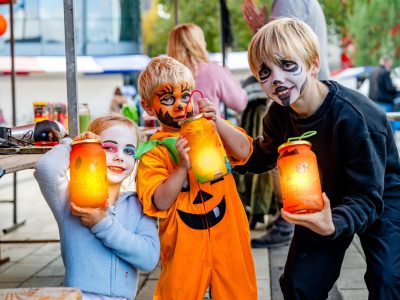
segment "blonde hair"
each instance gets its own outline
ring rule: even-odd
[[[169,36],[167,51],[168,55],[176,59],[185,65],[193,72],[194,76],[198,75],[197,74],[198,66],[200,62],[209,62],[204,33],[200,27],[194,24],[190,23],[186,23],[174,27]]]
[[[141,139],[141,135],[139,134],[139,130],[137,126],[134,122],[127,118],[119,114],[113,113],[100,117],[99,117],[91,121],[87,129],[87,131],[89,131],[97,135],[100,135],[100,133],[109,128],[118,124],[123,125],[131,129],[135,132],[137,139],[137,145],[135,145],[136,149]]]
[[[282,57],[293,59],[297,56],[304,62],[308,70],[310,69],[314,60],[319,58],[319,44],[317,36],[307,24],[295,18],[283,17],[271,21],[262,27],[253,37],[248,47],[248,60],[251,71],[255,77],[259,80],[259,71],[262,64],[271,61],[277,64]]]
[[[194,87],[194,82],[193,75],[187,67],[173,58],[166,56],[160,56],[152,59],[144,70],[140,74],[138,80],[138,88],[141,98],[146,101],[147,105],[150,106],[157,90],[163,85],[169,83],[175,85],[177,85],[185,81],[189,84],[192,90]]]

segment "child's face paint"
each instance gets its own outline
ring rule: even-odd
[[[137,143],[137,138],[134,129],[128,127],[123,125],[115,125],[101,132],[99,136],[102,141],[102,147],[106,153],[107,177],[109,183],[120,183],[131,174],[134,168],[135,160],[135,151]]]
[[[156,92],[152,102],[153,103],[153,107],[158,119],[162,125],[163,129],[167,131],[171,131],[175,132],[180,130],[180,125],[177,123],[184,118],[185,114],[185,107],[189,101],[191,90],[191,86],[186,82],[182,82],[181,84],[175,85],[167,83],[161,86]],[[187,117],[193,116],[193,104],[190,102],[187,111]]]
[[[268,65],[264,62],[261,66],[259,72],[260,83],[266,95],[274,101],[283,106],[289,106],[295,102],[300,96],[307,85],[308,79],[308,73],[305,65],[298,57],[295,60],[283,58],[278,58],[278,64],[272,63]]]

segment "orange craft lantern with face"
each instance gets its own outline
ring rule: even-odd
[[[80,207],[91,207],[95,208],[104,206],[108,196],[107,172],[106,163],[106,158],[104,150],[102,149],[100,140],[94,139],[85,139],[87,140],[72,141],[72,150],[70,156],[70,192],[71,202]]]
[[[223,177],[231,171],[230,163],[220,138],[212,121],[205,119],[201,113],[197,115],[180,122],[181,128],[181,134],[187,139],[190,148],[189,155],[191,163],[191,168],[199,183],[206,183]]]
[[[6,33],[7,27],[7,22],[6,18],[2,15],[0,13],[0,36],[4,35],[5,31]]]
[[[283,209],[291,213],[310,213],[320,211],[323,207],[322,193],[321,188],[318,167],[315,154],[311,150],[311,143],[300,139],[315,135],[316,131],[306,133],[299,137],[293,138],[289,138],[287,143],[282,144],[278,148],[279,155],[277,163],[279,174],[283,203]]]

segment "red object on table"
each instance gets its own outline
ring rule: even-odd
[[[57,141],[38,141],[34,143],[36,144],[34,145],[39,146],[54,146],[60,143]]]

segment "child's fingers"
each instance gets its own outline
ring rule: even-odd
[[[214,107],[214,103],[207,98],[203,98],[199,100],[198,104],[199,110],[203,110],[208,107]]]
[[[184,138],[180,139],[178,139],[175,145],[176,149],[180,152],[183,150],[188,143],[188,141]]]
[[[205,118],[208,119],[215,121],[216,121],[216,113],[214,112],[207,112],[203,113]]]
[[[87,139],[98,139],[99,137],[95,134],[89,131],[82,133],[76,136],[73,140],[75,141]]]
[[[71,210],[73,214],[74,215],[78,216],[79,215],[86,215],[90,209],[81,207],[78,206],[73,203],[71,203]]]
[[[324,205],[324,209],[329,209],[330,211],[330,201],[325,192],[323,192],[322,195]]]

